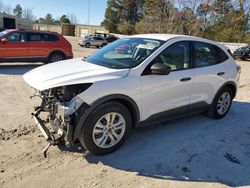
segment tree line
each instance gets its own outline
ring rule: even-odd
[[[219,41],[232,42],[246,42],[250,43],[250,0],[133,0],[135,1],[127,0],[108,0],[104,21],[101,23],[111,32],[124,34],[155,33],[166,33],[181,34],[197,36]]]
[[[4,5],[1,0],[0,1],[0,12],[1,12],[12,15],[22,18],[35,21],[37,23],[46,24],[61,25],[65,23],[74,23],[74,24],[78,22],[77,18],[73,13],[65,15],[61,15],[63,16],[57,18],[53,18],[52,14],[49,13],[45,15],[45,17],[37,19],[36,19],[31,8],[24,8],[19,4],[16,5],[15,8],[13,8],[9,5]]]

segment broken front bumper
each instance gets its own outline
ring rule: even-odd
[[[59,141],[63,141],[67,147],[72,146],[76,138],[75,139],[74,133],[76,126],[79,120],[79,115],[82,115],[86,110],[89,106],[80,99],[80,98],[77,97],[73,99],[67,104],[67,106],[58,102],[54,105],[53,109],[47,109],[45,110],[42,106],[35,107],[35,112],[31,114],[37,126],[47,141],[53,145],[55,145],[62,142]],[[46,121],[43,120],[39,115],[44,112],[48,114]]]
[[[60,130],[59,128],[57,133],[55,133],[51,131],[46,127],[45,123],[39,116],[39,115],[41,111],[39,110],[38,110],[34,113],[32,113],[32,116],[36,124],[36,125],[39,129],[46,140],[47,141],[51,144],[54,145],[58,144],[58,142],[63,135],[62,131],[58,131]]]

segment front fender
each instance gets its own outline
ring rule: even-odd
[[[140,125],[140,114],[138,106],[134,100],[129,97],[125,95],[119,94],[112,94],[114,95],[109,95],[101,98],[99,99],[89,106],[88,104],[84,103],[77,109],[74,115],[75,121],[75,128],[73,140],[74,141],[80,137],[82,129],[84,125],[84,123],[93,110],[102,104],[109,101],[115,100],[119,102],[119,100],[121,100],[127,103],[128,104],[125,104],[121,103],[128,108],[129,107],[131,108],[128,110],[134,114],[130,114],[133,116],[133,122],[134,126],[136,126]]]

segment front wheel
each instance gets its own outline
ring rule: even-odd
[[[104,104],[103,104],[91,113],[85,122],[82,129],[80,138],[79,139],[82,145],[90,152],[96,155],[100,155],[110,153],[116,150],[122,145],[130,131],[132,126],[132,122],[130,113],[125,106],[119,103],[115,102],[109,102]]]
[[[90,43],[86,43],[85,46],[87,48],[91,47],[90,46]]]
[[[207,114],[211,117],[215,119],[220,119],[224,117],[228,112],[231,106],[232,102],[232,92],[230,88],[226,87],[225,87],[218,93],[214,99],[214,100],[209,109]]]

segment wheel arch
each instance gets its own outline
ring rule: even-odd
[[[218,94],[223,88],[227,87],[231,89],[233,97],[232,95],[233,100],[234,99],[236,95],[237,91],[237,86],[233,81],[229,81],[229,82],[224,83],[219,89],[216,93],[215,97],[214,98],[218,95]]]
[[[132,126],[133,128],[139,125],[140,123],[140,112],[138,106],[134,100],[130,97],[125,95],[119,94],[112,94],[114,95],[109,95],[101,98],[96,101],[90,106],[89,105],[88,109],[83,112],[81,109],[81,105],[78,109],[83,113],[79,119],[79,120],[75,122],[75,126],[74,137],[73,139],[74,141],[79,138],[81,132],[83,127],[84,123],[90,114],[99,106],[103,104],[108,102],[113,101],[120,103],[126,107],[129,111],[131,115],[132,119]]]
[[[52,54],[57,53],[61,53],[64,57],[65,59],[66,55],[62,50],[54,50],[50,52],[48,56],[48,60],[50,58]]]

